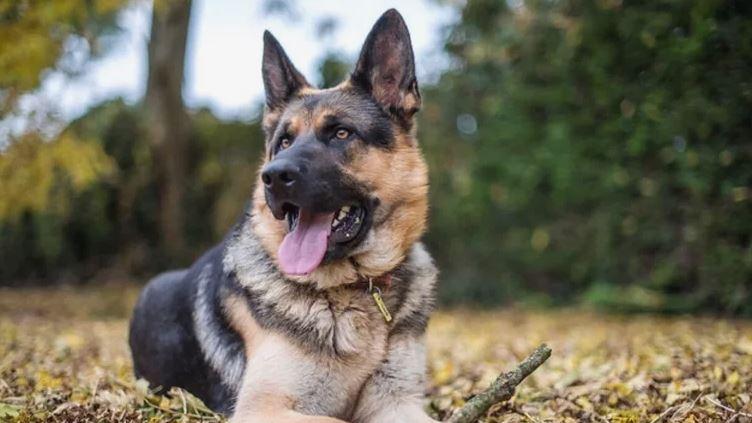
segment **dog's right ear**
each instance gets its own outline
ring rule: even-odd
[[[416,78],[414,56],[408,29],[400,13],[394,9],[390,9],[381,16],[374,25],[363,45],[358,62],[351,76],[352,83],[370,93],[376,102],[387,112],[405,122],[409,122],[420,107],[421,99]]]
[[[268,31],[264,31],[264,49],[263,56],[262,73],[266,96],[266,104],[269,110],[275,110],[282,107],[298,92],[302,89],[310,86],[303,75],[294,66],[275,37]]]

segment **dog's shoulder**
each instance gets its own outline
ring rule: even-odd
[[[430,315],[435,307],[435,295],[438,270],[434,263],[432,258],[422,243],[416,243],[411,249],[406,259],[394,272],[397,280],[395,288],[398,293],[398,305],[391,331],[392,334],[407,332],[420,336],[426,329]]]
[[[228,241],[224,241],[208,251],[189,268],[186,277],[190,279],[193,292],[191,317],[195,336],[205,359],[211,367],[217,371],[226,386],[235,389],[239,386],[244,369],[245,362],[243,341],[238,333],[231,326],[224,309],[224,301],[234,289],[235,285],[230,275],[225,272],[223,259]]]

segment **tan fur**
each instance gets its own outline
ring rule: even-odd
[[[422,407],[422,396],[420,379],[425,371],[425,355],[423,343],[409,336],[403,336],[390,341],[389,350],[375,348],[359,360],[349,360],[343,361],[320,355],[312,355],[303,351],[284,337],[269,333],[261,343],[252,342],[254,350],[249,359],[235,411],[231,423],[345,423],[340,419],[303,414],[293,409],[301,407],[301,402],[308,400],[331,401],[331,396],[324,398],[301,398],[301,392],[316,396],[315,391],[305,389],[306,379],[315,380],[325,377],[328,386],[335,386],[337,391],[347,403],[354,404],[352,421],[356,423],[386,423],[405,422],[432,423],[436,421],[427,416]],[[389,380],[393,385],[388,388],[380,385],[384,381],[373,375],[378,365],[382,368],[381,372],[398,381]]]
[[[254,399],[254,404],[249,401],[243,401],[241,396],[237,407],[237,411],[230,420],[231,423],[347,423],[342,420],[321,416],[312,416],[303,414],[292,410],[292,401],[288,398],[271,394],[266,395],[260,395]]]
[[[376,311],[367,305],[367,297],[351,290],[332,291],[328,297],[332,322],[337,340],[333,341],[342,355],[314,354],[295,344],[291,339],[279,334],[260,330],[239,297],[230,298],[225,308],[233,327],[242,327],[240,332],[245,346],[247,362],[235,412],[232,421],[249,423],[338,422],[342,420],[309,416],[319,414],[348,416],[358,397],[361,387],[385,356],[387,348],[387,328]]]
[[[360,265],[362,274],[369,276],[377,276],[390,270],[403,260],[408,249],[424,233],[428,208],[427,199],[428,188],[427,181],[427,167],[411,135],[401,134],[394,149],[389,151],[381,149],[369,149],[368,153],[357,156],[347,170],[353,177],[368,183],[371,188],[371,192],[382,201],[374,218],[374,226],[362,245],[356,249],[355,261]]]
[[[407,92],[409,93],[403,95],[401,99],[401,104],[404,110],[409,113],[413,114],[419,110],[423,101],[412,92]]]
[[[305,115],[295,115],[290,118],[290,122],[289,131],[292,133],[300,133],[304,131],[308,124],[310,117]]]
[[[355,422],[383,423],[406,422],[417,423],[437,422],[427,415],[423,409],[423,391],[426,362],[424,341],[411,336],[402,336],[398,335],[390,339],[388,352],[381,366],[381,372],[372,376],[363,388],[353,418]]]
[[[264,338],[264,333],[253,317],[245,301],[241,296],[233,294],[225,300],[224,311],[229,320],[230,325],[242,337],[245,348],[246,358],[253,353]]]
[[[267,107],[264,112],[262,120],[262,127],[267,135],[268,136],[276,125],[281,115],[281,112],[277,110],[271,110]]]

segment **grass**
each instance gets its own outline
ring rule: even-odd
[[[583,311],[530,311],[507,309],[496,311],[453,310],[436,313],[428,333],[430,376],[428,407],[440,418],[491,382],[502,369],[511,367],[541,342],[546,342],[555,350],[551,359],[521,385],[513,400],[494,407],[485,422],[588,422],[752,422],[752,322],[689,317],[609,316]],[[126,340],[128,314],[139,289],[130,285],[109,285],[100,287],[8,290],[0,290],[0,422],[73,421],[140,422],[145,421],[222,421],[186,392],[174,390],[170,398],[152,395],[143,381],[133,380]]]

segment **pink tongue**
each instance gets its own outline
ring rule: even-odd
[[[279,263],[282,271],[289,275],[303,275],[312,272],[321,262],[326,252],[328,240],[331,230],[331,224],[335,213],[328,213],[312,214],[301,209],[297,224],[293,231],[286,235],[278,250]]]

